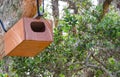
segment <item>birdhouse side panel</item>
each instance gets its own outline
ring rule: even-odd
[[[7,33],[6,33],[4,38],[5,44],[5,51],[6,55],[9,53],[18,45],[25,39],[24,27],[23,26],[24,24],[23,19],[19,20]]]

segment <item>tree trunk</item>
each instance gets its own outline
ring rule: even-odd
[[[101,3],[103,6],[103,10],[100,20],[103,18],[108,11],[109,10],[109,6],[113,0],[98,0],[98,4],[100,5]]]
[[[78,12],[78,7],[76,5],[76,1],[70,0],[59,0],[62,1],[67,2],[69,6],[68,5],[68,9],[73,9],[74,10],[74,14],[77,14]]]
[[[58,0],[52,0],[52,13],[54,20],[54,26],[57,27],[58,26],[59,16],[59,11]]]
[[[105,0],[105,2],[103,4],[103,13],[102,17],[108,12],[109,8],[110,5],[113,0]]]
[[[74,1],[69,0],[68,2],[69,6],[68,7],[69,9],[73,9],[74,10],[74,14],[77,14],[78,12],[78,7],[76,6],[76,2]]]

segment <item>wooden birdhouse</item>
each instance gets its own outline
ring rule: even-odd
[[[31,57],[36,55],[48,46],[53,40],[52,26],[52,22],[51,24],[50,20],[47,20],[43,18],[38,19],[28,18],[23,18],[17,22],[5,35],[4,39],[5,49],[5,55],[8,56],[20,56],[27,57],[31,56]]]

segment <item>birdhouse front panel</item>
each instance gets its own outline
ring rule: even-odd
[[[53,40],[52,25],[49,21],[50,20],[43,19],[45,18],[38,19],[26,18],[22,18],[19,22],[14,25],[6,34],[4,39],[5,43],[5,52],[7,56],[23,56],[25,57],[34,56],[36,55],[48,46]]]
[[[36,19],[25,18],[24,21],[25,22],[27,22],[23,24],[25,24],[25,34],[26,32],[25,36],[26,40],[31,40],[44,41],[52,41],[53,40],[53,36],[51,23],[47,20],[43,18],[39,19],[40,20]]]

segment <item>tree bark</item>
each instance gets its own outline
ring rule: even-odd
[[[52,0],[52,13],[54,20],[54,24],[56,28],[58,26],[59,16],[59,11],[58,0]]]
[[[105,0],[103,4],[103,8],[102,19],[104,17],[107,12],[108,12],[109,8],[110,5],[113,0]]]
[[[69,6],[68,7],[69,9],[73,9],[74,10],[74,14],[77,14],[78,12],[78,7],[76,6],[76,2],[74,1],[69,0],[68,2]]]
[[[74,14],[77,14],[78,12],[78,7],[76,6],[76,2],[71,0],[59,0],[62,1],[67,2],[69,6],[68,5],[68,9],[73,9],[74,10]]]

